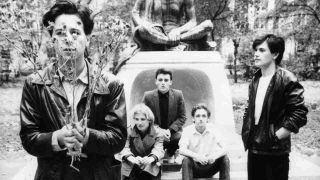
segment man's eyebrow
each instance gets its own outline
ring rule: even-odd
[[[59,28],[54,28],[54,32],[57,31],[61,31],[63,29],[61,28],[57,27]]]
[[[78,30],[78,32],[80,28],[73,27],[69,29],[73,30]]]

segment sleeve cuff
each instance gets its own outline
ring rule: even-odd
[[[53,151],[62,151],[68,149],[66,147],[62,148],[60,146],[58,142],[57,135],[57,131],[54,131],[52,134],[52,143]]]
[[[156,160],[153,162],[158,162],[158,157],[156,155],[152,154],[151,154],[147,157],[152,157]]]
[[[128,154],[130,155],[126,155],[122,157],[122,160],[127,161],[128,161],[128,157],[133,156],[135,155],[132,154]]]

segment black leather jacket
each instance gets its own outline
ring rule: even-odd
[[[35,180],[47,180],[78,179],[87,180],[117,179],[120,175],[120,163],[115,163],[114,154],[121,151],[125,144],[127,138],[126,123],[126,109],[123,85],[116,77],[111,74],[105,73],[100,79],[95,89],[91,104],[91,110],[88,123],[89,133],[89,138],[87,143],[82,150],[89,158],[82,158],[78,166],[80,169],[80,173],[71,172],[69,165],[71,161],[70,157],[66,155],[66,151],[54,152],[52,146],[52,133],[61,128],[66,124],[63,119],[66,118],[68,102],[66,94],[63,88],[59,77],[51,71],[55,66],[52,64],[39,73],[44,78],[44,82],[37,73],[32,75],[26,80],[23,90],[20,110],[21,126],[20,136],[24,149],[29,153],[37,157],[38,161],[38,168],[35,176]],[[83,118],[88,92],[88,86],[82,95],[77,107],[77,111],[79,119]],[[90,76],[90,65],[87,72]],[[49,90],[52,96],[49,96]]]
[[[289,153],[291,150],[291,140],[290,136],[279,141],[276,139],[275,132],[282,127],[286,128],[292,132],[297,133],[300,127],[304,126],[307,121],[307,117],[306,117],[308,110],[304,104],[304,99],[303,94],[304,90],[301,84],[298,82],[296,77],[290,72],[277,66],[276,72],[272,78],[266,92],[265,98],[263,104],[261,115],[258,125],[254,128],[255,99],[258,85],[261,74],[261,70],[258,70],[249,86],[249,99],[247,108],[246,108],[243,120],[242,135],[243,142],[246,150],[249,149],[251,152],[259,154],[280,154]]]

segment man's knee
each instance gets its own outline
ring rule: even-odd
[[[191,158],[187,157],[184,157],[182,161],[182,166],[191,166],[192,162]]]
[[[150,36],[150,32],[149,31],[146,27],[142,26],[139,26],[137,29],[138,32],[141,37],[146,37]]]
[[[213,30],[213,22],[212,24],[211,20],[205,20],[205,21],[201,23],[201,26],[206,30],[204,31],[209,31]]]
[[[220,164],[224,167],[230,168],[230,161],[228,156],[226,155],[222,156],[220,159],[219,157]]]

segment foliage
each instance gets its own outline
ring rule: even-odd
[[[234,47],[234,58],[232,67],[235,69],[233,70],[235,82],[237,82],[237,73],[238,71],[237,66],[237,61],[239,61],[238,56],[238,50],[241,40],[247,36],[250,32],[248,24],[248,11],[249,5],[253,4],[253,0],[242,0],[238,1],[224,0],[199,0],[195,2],[196,6],[196,14],[200,21],[200,22],[206,19],[210,19],[214,24],[214,28],[211,34],[213,40],[218,40],[223,37],[227,37],[232,40]]]
[[[94,76],[90,78],[93,79],[92,84],[90,84],[88,98],[84,115],[84,120],[83,124],[86,125],[88,116],[90,111],[90,104],[93,93],[98,82],[101,76],[103,75],[102,72],[105,69],[113,69],[117,66],[118,62],[116,59],[116,53],[119,53],[118,49],[119,45],[127,35],[129,29],[129,25],[118,17],[112,16],[107,16],[106,21],[102,22],[92,35],[90,41],[90,49],[93,54],[93,63],[92,61],[93,66]]]
[[[134,44],[131,39],[132,34],[131,29],[129,24],[131,20],[131,10],[136,0],[129,1],[123,0],[109,0],[108,3],[104,3],[102,8],[99,14],[95,18],[95,22],[96,20],[98,26],[95,27],[95,32],[102,30],[100,26],[101,25],[105,27],[109,27],[114,29],[110,31],[117,29],[121,31],[126,31],[125,35],[121,38],[121,42],[115,50],[112,59],[109,63],[109,67],[108,68],[113,74],[117,74],[120,70],[123,65],[132,57],[135,52],[136,48],[131,48]],[[114,41],[115,37],[112,34],[107,35],[107,39],[111,40],[112,38]],[[120,23],[114,23],[118,21]]]
[[[120,18],[126,22],[130,22],[131,20],[131,13],[130,13],[133,6],[135,2],[135,0],[129,0],[131,1],[125,0],[109,0],[107,4],[106,2],[104,5],[104,8],[106,13],[104,13],[108,16],[113,15],[111,16],[116,16]]]
[[[105,53],[105,49],[109,52],[105,58],[108,59],[108,70],[114,74],[118,74],[117,73],[121,67],[120,65],[124,59],[132,57],[130,55],[126,55],[130,57],[124,57],[120,55],[125,54],[124,51],[123,45],[127,43],[129,31],[130,31],[130,25],[125,21],[121,18],[117,16],[111,15],[106,11],[103,11],[100,15],[95,18],[99,18],[98,25],[93,32],[90,44],[90,50],[91,56],[95,56],[96,53],[100,54]]]
[[[282,62],[282,66],[286,68],[290,71],[294,73],[299,79],[304,80],[311,79],[316,80],[320,80],[320,75],[318,66],[315,67],[312,62],[308,61],[310,60],[310,56],[309,55],[304,53],[301,53],[295,56],[289,56],[289,59]]]
[[[229,7],[230,0],[197,0],[196,2],[195,0],[196,12],[196,16],[199,23],[204,21],[205,20],[211,20],[214,26],[212,27],[214,28],[211,34],[212,38],[212,39],[216,40],[215,37],[218,36],[222,36],[225,31],[225,28],[227,28],[229,23],[228,22],[229,17],[233,14]]]
[[[234,82],[237,83],[237,61],[239,61],[239,57],[238,55],[239,51],[238,49],[242,40],[246,39],[251,31],[249,28],[248,16],[249,8],[253,3],[253,1],[249,0],[243,0],[239,1],[235,1],[233,15],[231,20],[230,27],[229,31],[227,31],[228,36],[232,39],[234,47],[234,65],[233,63],[234,69]],[[245,68],[247,73],[247,75],[250,70],[251,69],[247,67],[249,66],[245,66]],[[242,55],[244,55],[243,52]],[[245,64],[246,65],[250,63]]]
[[[279,16],[279,18],[295,17],[296,16],[300,17],[300,18],[304,16],[310,16],[314,21],[315,19],[315,23],[319,25],[320,23],[320,4],[319,0],[295,0],[289,1],[283,0],[279,0],[276,5],[277,9],[276,7],[275,13],[274,11],[275,16]]]
[[[285,67],[296,73],[301,79],[314,79],[318,80],[320,76],[319,68],[320,56],[320,1],[318,0],[299,0],[287,1],[281,0],[277,2],[275,10],[270,14],[276,19],[282,19],[282,21],[289,21],[284,25],[287,27],[281,27],[287,30],[279,33],[285,37],[294,37],[296,45],[296,53],[293,55],[291,55],[288,61],[283,62]]]
[[[257,68],[253,66],[254,62],[253,63],[254,52],[252,49],[252,44],[254,36],[250,35],[248,35],[244,37],[240,43],[239,48],[238,59],[242,66],[241,65],[240,71],[242,71],[243,76],[241,77],[247,80],[252,78],[254,73],[257,69]]]
[[[0,19],[1,20],[0,27],[0,43],[10,49],[14,48],[16,51],[12,50],[14,60],[11,62],[18,66],[15,67],[20,74],[23,63],[28,67],[23,70],[28,71],[31,69],[41,68],[37,60],[39,56],[40,48],[43,42],[42,41],[46,34],[43,30],[40,22],[42,14],[44,13],[45,9],[53,3],[48,0],[22,0],[20,1],[6,1],[0,3],[1,8]],[[25,61],[29,62],[32,64],[31,66],[24,62]],[[9,39],[10,43],[7,43]]]

